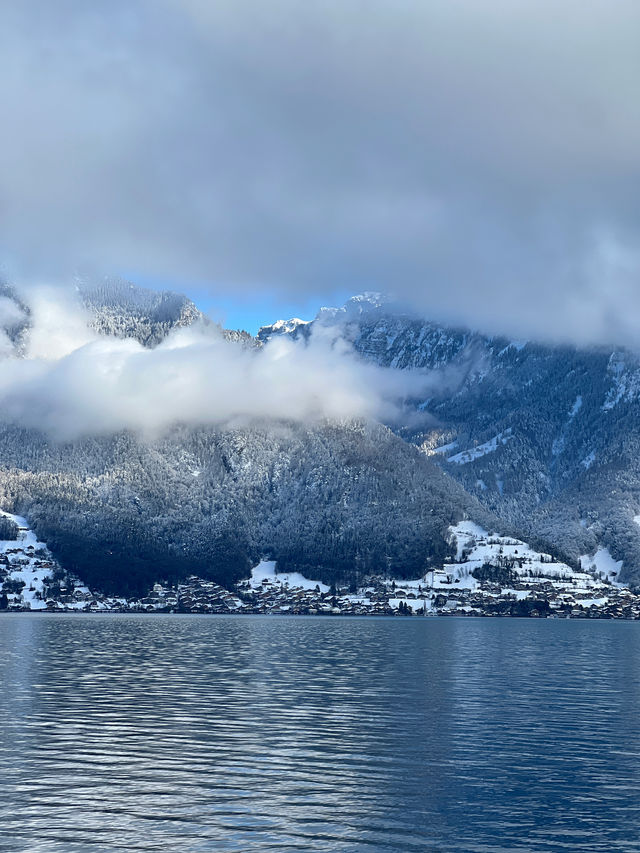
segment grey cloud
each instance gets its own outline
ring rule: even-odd
[[[197,279],[215,288],[270,289],[324,296],[335,289],[391,290],[431,317],[520,336],[635,342],[639,330],[640,142],[640,7],[635,1],[467,0],[328,0],[324,2],[171,0],[96,3],[7,0],[0,9],[0,91],[6,128],[0,143],[0,233],[5,256],[17,266],[48,274],[82,266],[108,272],[127,269],[176,281]]]

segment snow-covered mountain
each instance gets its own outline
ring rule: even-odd
[[[102,334],[134,338],[147,347],[157,344],[175,327],[188,326],[195,322],[204,320],[204,316],[189,297],[170,291],[156,291],[138,286],[124,280],[105,279],[98,282],[78,282],[77,289],[81,301],[92,317],[91,324],[94,330]]]
[[[421,574],[451,553],[447,529],[466,517],[494,530],[500,526],[494,516],[418,449],[380,425],[353,422],[311,425],[276,422],[239,428],[177,428],[160,439],[146,441],[127,433],[60,444],[37,432],[8,427],[0,429],[0,505],[21,511],[64,566],[94,588],[127,594],[143,592],[154,580],[196,574],[227,585],[246,574],[250,565],[264,556],[276,560],[281,571],[298,571],[326,582],[350,582],[368,574],[392,572],[397,578]]]
[[[266,342],[270,338],[280,335],[290,335],[297,338],[299,333],[304,331],[304,327],[309,324],[309,321],[302,320],[298,318],[291,318],[288,320],[280,320],[270,325],[262,327],[259,331],[257,336],[257,340],[262,343]]]
[[[429,369],[442,373],[441,390],[428,399],[414,400],[414,409],[429,418],[418,426],[412,416],[397,431],[418,446],[488,508],[508,522],[551,541],[575,559],[604,545],[623,563],[623,577],[640,583],[640,528],[634,519],[640,511],[640,358],[632,351],[547,345],[486,336],[468,330],[450,328],[412,316],[391,303],[362,296],[335,311],[322,310],[313,322],[285,333],[309,337],[317,327],[337,326],[363,358],[395,369]]]
[[[364,294],[335,309],[323,308],[312,322],[293,319],[262,328],[255,339],[244,333],[226,333],[230,340],[259,347],[282,335],[307,342],[317,332],[349,342],[359,357],[396,371],[431,371],[430,397],[407,400],[403,417],[388,426],[362,422],[295,424],[278,421],[222,428],[176,428],[160,438],[142,440],[127,431],[59,444],[37,430],[0,426],[0,508],[26,517],[63,565],[94,587],[116,592],[143,592],[154,580],[192,572],[225,583],[246,574],[249,565],[263,558],[277,560],[279,568],[322,580],[350,582],[374,571],[412,578],[452,556],[448,529],[466,520],[502,535],[515,536],[574,568],[608,559],[624,580],[640,584],[640,359],[628,351],[545,346],[443,326],[414,316],[379,294]],[[101,334],[131,337],[152,348],[174,328],[206,321],[193,303],[180,294],[151,292],[121,281],[77,287],[94,329]],[[29,311],[8,287],[0,293],[5,338],[17,352],[29,336]]]

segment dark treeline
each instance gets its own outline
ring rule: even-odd
[[[9,541],[13,541],[17,539],[18,533],[17,525],[9,518],[0,515],[0,540]]]
[[[124,432],[113,437],[56,445],[37,433],[10,428],[0,430],[0,455],[6,463],[0,479],[2,504],[24,513],[64,566],[92,586],[110,593],[138,594],[159,578],[175,580],[192,572],[227,585],[248,574],[251,565],[264,556],[278,561],[278,570],[296,570],[326,582],[353,582],[374,572],[414,578],[452,553],[448,540],[448,527],[467,515],[491,525],[493,519],[478,503],[419,451],[382,426],[351,422],[310,427],[281,423],[221,431],[179,428],[163,439],[147,444]]]

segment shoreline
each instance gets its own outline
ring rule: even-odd
[[[432,612],[425,615],[413,613],[344,613],[338,614],[324,613],[320,614],[276,612],[225,612],[118,610],[110,609],[91,611],[72,609],[66,610],[25,609],[21,610],[0,610],[0,619],[26,615],[43,616],[99,617],[104,616],[140,616],[153,618],[163,616],[225,618],[244,618],[320,619],[327,620],[336,619],[413,620],[456,619],[548,621],[632,622],[640,622],[640,617],[593,615],[586,612],[582,615],[517,615],[494,613]]]

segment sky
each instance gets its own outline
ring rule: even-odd
[[[281,319],[292,319],[313,320],[322,305],[313,297],[307,297],[304,293],[288,295],[273,295],[267,291],[260,291],[245,298],[236,295],[219,292],[211,293],[207,289],[186,287],[182,288],[176,283],[172,283],[172,289],[179,288],[194,300],[202,312],[227,329],[242,329],[253,335],[257,334],[261,327],[271,324]],[[334,291],[327,300],[332,307],[342,305],[352,296],[351,292]]]
[[[242,329],[254,335],[264,326],[271,324],[280,319],[294,319],[313,320],[322,305],[318,303],[316,294],[307,294],[304,290],[294,291],[276,291],[266,288],[245,292],[233,287],[209,287],[205,284],[181,280],[168,280],[153,276],[149,277],[136,272],[124,271],[120,275],[125,279],[143,287],[155,290],[171,290],[183,293],[193,300],[200,310],[217,323],[228,329]],[[328,306],[333,307],[342,305],[353,295],[352,291],[327,288],[324,296]]]
[[[4,0],[0,6],[0,98],[3,120],[0,148],[0,261],[10,277],[26,281],[67,282],[75,273],[100,276],[135,271],[133,279],[199,294],[198,301],[226,315],[230,326],[250,326],[345,300],[343,296],[369,289],[394,294],[429,318],[520,337],[636,345],[640,335],[640,4],[635,0],[324,0],[34,0]]]

